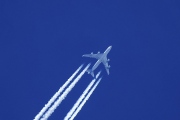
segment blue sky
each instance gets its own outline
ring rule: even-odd
[[[108,56],[111,60],[110,62],[111,67],[109,77],[105,71],[103,65],[100,65],[95,72],[102,70],[103,79],[91,97],[80,112],[75,119],[80,120],[175,120],[179,120],[180,106],[180,80],[179,70],[180,64],[180,10],[179,6],[180,2],[176,0],[172,0],[156,1],[158,0],[145,1],[141,0],[137,1],[132,0],[92,1],[67,1],[63,0],[47,1],[42,1],[38,0],[34,1],[11,1],[1,0],[0,3],[0,81],[1,106],[0,113],[0,120],[32,120],[53,95],[65,82],[82,63],[88,64],[90,62],[93,64],[97,61],[89,58],[81,58],[82,54],[94,52],[103,52],[108,46],[112,45],[112,49]],[[92,79],[93,78],[86,73],[72,91],[49,119],[54,120],[62,120],[72,106]]]

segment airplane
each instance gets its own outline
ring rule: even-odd
[[[97,54],[93,54],[93,52],[90,54],[86,54],[81,57],[87,57],[99,59],[98,60],[94,65],[92,68],[93,69],[89,69],[87,70],[88,74],[91,74],[94,78],[94,70],[98,67],[101,62],[104,64],[107,74],[109,75],[109,71],[110,65],[108,65],[108,63],[110,60],[111,59],[107,59],[107,55],[110,51],[112,47],[113,46],[109,46],[105,51],[106,52],[102,53],[98,52]]]

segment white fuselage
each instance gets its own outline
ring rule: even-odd
[[[104,60],[107,62],[107,55],[110,51],[112,47],[113,46],[109,46],[98,60],[94,65],[92,68],[92,72],[93,71],[98,67],[100,63]]]

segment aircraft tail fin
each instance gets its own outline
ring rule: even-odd
[[[87,73],[92,75],[93,78],[94,76],[94,71],[93,71],[90,69],[89,69],[85,72],[89,72]]]

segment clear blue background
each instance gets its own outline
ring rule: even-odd
[[[102,1],[98,0],[90,1],[92,0],[55,0],[51,1],[47,0],[26,1],[20,0],[1,0],[0,3],[0,103],[0,120],[32,120],[52,96],[65,82],[82,63],[88,64],[90,61],[94,64],[96,60],[88,58],[81,58],[82,54],[94,52],[103,52],[108,46],[112,45],[112,49],[108,56],[111,60],[110,62],[111,67],[109,77],[105,71],[101,64],[95,72],[102,70],[103,79],[91,97],[77,116],[75,120],[180,120],[180,29],[180,2],[177,0],[140,0],[136,1],[132,0],[106,0]],[[49,120],[62,120],[66,114],[92,79],[89,75],[85,74],[73,90],[51,116]]]

